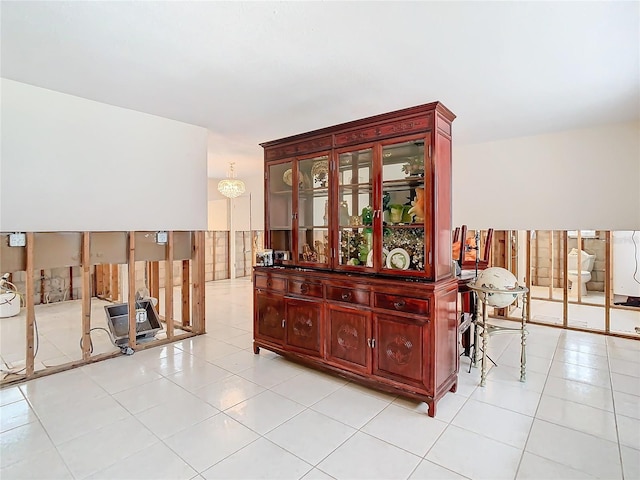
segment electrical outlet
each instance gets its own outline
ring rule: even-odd
[[[168,235],[166,231],[160,231],[156,233],[156,243],[161,244],[166,244],[168,241]]]
[[[143,323],[147,321],[147,313],[145,309],[136,309],[136,323]]]
[[[13,233],[9,235],[9,246],[12,247],[25,247],[26,245],[26,237],[25,233]]]

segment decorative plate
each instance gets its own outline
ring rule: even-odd
[[[373,267],[373,250],[370,250],[367,256],[366,266],[369,267]],[[389,252],[386,248],[384,249],[383,250],[383,256],[382,260],[383,266],[385,263]]]
[[[292,186],[292,169],[288,169],[284,172],[283,176],[283,180],[286,185],[291,186]]]
[[[409,268],[410,262],[410,257],[407,251],[401,248],[395,248],[389,252],[386,258],[386,264],[387,268],[394,269],[398,269],[405,270]]]
[[[328,164],[328,160],[319,160],[314,162],[311,171],[312,176],[327,175],[329,171]]]

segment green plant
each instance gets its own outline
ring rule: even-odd
[[[407,163],[402,166],[402,170],[405,174],[410,175],[424,174],[424,158],[421,156],[417,156],[415,157],[410,157],[407,162]]]

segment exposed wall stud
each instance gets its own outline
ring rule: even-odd
[[[26,308],[27,312],[26,319],[26,376],[28,377],[34,374],[35,355],[34,346],[34,328],[35,316],[34,295],[35,291],[34,284],[34,233],[29,231],[26,235]]]
[[[90,277],[90,232],[84,232],[82,239],[81,262],[81,268],[82,280],[81,285],[82,319],[82,356],[83,360],[87,360],[91,355],[90,348],[91,340],[90,336],[91,322],[91,300]]]
[[[190,311],[190,260],[182,260],[182,277],[181,292],[182,296],[181,311],[182,326],[188,326],[191,324]]]
[[[129,347],[134,348],[135,350],[136,342],[136,328],[135,305],[135,287],[136,283],[135,266],[135,232],[131,231],[129,234],[128,268],[128,306],[129,328]]]
[[[174,243],[173,231],[169,231],[167,240],[165,258],[165,274],[164,278],[165,292],[165,319],[168,339],[172,339],[174,336],[173,302],[173,271]]]

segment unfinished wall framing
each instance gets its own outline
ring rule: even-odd
[[[0,274],[10,273],[9,280],[17,286],[21,303],[20,313],[12,318],[0,318],[2,325],[21,324],[10,332],[21,337],[3,338],[3,351],[10,342],[19,349],[23,348],[24,356],[18,359],[19,368],[9,368],[3,357],[3,375],[0,386],[16,383],[59,372],[122,354],[121,347],[130,347],[134,352],[205,333],[205,231],[168,231],[166,244],[156,242],[156,232],[132,232],[27,232],[25,247],[9,247],[9,233],[0,233]],[[128,339],[106,352],[93,352],[92,331],[107,329],[92,326],[92,308],[101,314],[103,305],[123,303],[136,306],[136,292],[145,292],[158,301],[156,309],[162,328],[156,337],[139,341],[136,329],[136,308],[128,308]],[[58,318],[80,315],[81,333],[78,337],[64,338],[68,331],[54,332],[77,349],[78,356],[54,365],[46,365],[44,361],[36,363],[41,340],[36,321],[36,307],[41,312],[50,307],[58,309]],[[69,284],[62,285],[67,294],[54,305],[39,305],[44,271],[69,271]],[[181,272],[180,284],[174,288],[174,273],[178,267]],[[60,313],[66,304],[74,306],[66,313]],[[160,265],[165,275],[160,276]],[[43,348],[49,343],[43,340]]]

